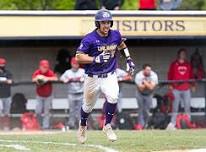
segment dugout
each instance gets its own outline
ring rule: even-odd
[[[6,58],[8,62],[8,67],[14,76],[14,80],[19,84],[12,87],[12,93],[20,92],[24,93],[27,99],[33,100],[35,97],[35,90],[33,85],[29,83],[32,73],[38,65],[38,61],[43,58],[48,59],[54,67],[59,49],[65,48],[73,55],[81,39],[85,34],[94,29],[94,17],[95,11],[0,11],[0,55]],[[142,64],[149,63],[153,65],[153,69],[158,73],[160,80],[166,80],[166,76],[169,64],[175,58],[177,50],[183,47],[188,49],[189,57],[197,48],[202,56],[206,68],[206,11],[120,11],[113,11],[114,21],[113,29],[119,29],[123,36],[127,38],[127,43],[130,49],[131,54],[137,66],[136,71],[140,70]],[[195,106],[205,107],[204,99],[205,95],[205,91],[203,83],[198,83],[200,84],[196,93],[193,94],[194,101],[196,102]],[[133,85],[127,84],[123,86],[123,95],[125,99],[135,102],[135,86]],[[66,98],[66,86],[59,84],[55,84],[54,93],[55,99],[59,99]],[[165,86],[156,91],[160,93],[165,93]],[[121,60],[120,65],[124,66],[125,65],[122,59]]]

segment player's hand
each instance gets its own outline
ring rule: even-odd
[[[12,84],[12,80],[7,80],[6,83],[8,84]]]
[[[126,61],[126,71],[130,73],[130,75],[133,75],[134,74],[135,66],[135,65],[133,61],[129,56]]]
[[[103,63],[106,63],[111,59],[112,55],[111,53],[107,52],[102,52],[102,53],[95,57],[93,62],[96,63],[101,63],[99,64]]]

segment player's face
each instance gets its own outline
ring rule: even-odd
[[[46,73],[49,69],[48,67],[44,66],[40,66],[39,68],[42,73]]]
[[[186,55],[187,56],[185,51],[181,51],[183,52],[180,52],[179,57],[179,59],[184,60],[186,59]]]
[[[104,35],[107,35],[109,31],[111,26],[111,22],[109,21],[100,21],[100,30],[99,28],[100,32]]]
[[[149,76],[151,73],[151,66],[150,68],[149,66],[144,69],[144,74],[145,76]]]
[[[72,69],[77,70],[79,68],[79,64],[77,63],[78,64],[74,63],[76,64],[71,64],[72,68]]]

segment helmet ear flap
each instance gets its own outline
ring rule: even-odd
[[[97,21],[95,21],[95,26],[98,28],[100,28],[100,23]]]
[[[113,21],[111,21],[111,23],[110,27],[114,26],[113,25]]]

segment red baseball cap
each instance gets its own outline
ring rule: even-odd
[[[74,64],[79,64],[74,56],[73,58],[72,56],[71,62],[69,63]]]
[[[6,60],[4,58],[0,58],[0,65],[5,65],[6,64]]]
[[[39,66],[46,68],[50,68],[50,66],[49,61],[44,59],[45,60],[41,60],[39,63]]]

